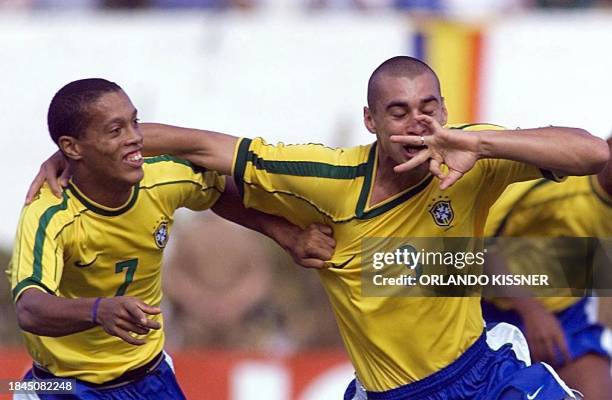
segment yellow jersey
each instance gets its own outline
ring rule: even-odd
[[[560,238],[585,237],[612,237],[612,196],[603,190],[596,176],[583,176],[579,177],[569,177],[562,183],[552,184],[545,180],[510,185],[491,209],[485,232],[487,236],[509,237]],[[538,297],[549,311],[558,312],[577,302],[581,298],[571,297]],[[548,265],[559,265],[556,259],[559,249],[538,249],[534,252],[546,262],[536,263],[544,268]],[[521,257],[511,262],[510,269],[514,272],[533,273],[534,253],[525,253],[525,257],[530,257],[528,266],[522,266]],[[509,304],[496,298],[495,304],[502,308],[508,308]],[[550,267],[549,272],[554,273],[560,269]]]
[[[133,189],[128,201],[120,207],[108,208],[88,199],[72,181],[58,200],[45,185],[36,200],[22,210],[9,271],[13,297],[15,302],[25,289],[34,288],[70,299],[90,297],[110,297],[123,295],[136,297],[148,304],[158,306],[162,300],[161,281],[161,267],[162,255],[172,229],[174,211],[183,206],[197,211],[211,208],[224,189],[224,178],[213,172],[194,167],[186,161],[168,156],[145,158],[143,179]],[[152,360],[162,350],[164,343],[163,329],[151,331],[146,337],[146,345],[135,346],[105,332],[99,325],[91,329],[60,337],[39,336],[24,331],[26,345],[33,360],[56,376],[75,378],[98,384],[109,381]],[[163,325],[162,314],[151,317]]]
[[[362,242],[370,238],[403,237],[482,237],[489,208],[508,185],[517,181],[541,178],[543,173],[536,167],[513,161],[496,159],[480,160],[465,176],[449,189],[441,191],[437,180],[430,174],[415,185],[378,204],[371,205],[370,200],[378,159],[377,144],[335,149],[316,144],[298,145],[270,145],[259,139],[241,139],[235,150],[233,174],[246,206],[281,216],[302,227],[318,222],[332,226],[337,245],[331,262],[334,267],[318,272],[328,295],[347,351],[361,383],[370,391],[383,391],[423,379],[453,362],[472,345],[483,332],[484,325],[479,297],[369,297],[362,294],[361,280],[362,264]],[[467,125],[466,130],[500,129],[489,125]]]

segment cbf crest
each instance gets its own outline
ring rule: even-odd
[[[439,196],[438,199],[434,199],[432,204],[429,207],[429,212],[433,218],[434,222],[439,226],[446,227],[450,225],[454,219],[454,211],[452,207],[450,199],[446,197]]]
[[[154,239],[157,246],[161,249],[165,248],[169,238],[168,222],[166,221],[161,221],[157,227],[154,232]]]

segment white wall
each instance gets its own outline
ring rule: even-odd
[[[499,20],[489,27],[485,44],[487,57],[484,70],[482,106],[482,116],[487,120],[512,127],[524,127],[545,126],[551,124],[582,127],[601,137],[607,137],[612,131],[612,119],[610,95],[612,91],[612,54],[609,50],[612,42],[612,14],[579,12],[567,14],[544,14],[520,16]]]

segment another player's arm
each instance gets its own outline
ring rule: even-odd
[[[144,155],[151,155],[168,154],[188,160],[195,164],[218,172],[224,175],[231,175],[234,152],[239,138],[216,132],[178,127],[169,125],[150,123],[141,123],[140,127],[144,137]]]
[[[195,164],[225,175],[231,174],[234,151],[238,138],[230,135],[209,131],[185,128],[168,125],[152,123],[143,123],[139,125],[144,137],[144,155],[148,156],[164,154],[168,154],[185,159]],[[26,197],[26,204],[30,204],[44,183],[48,182],[53,193],[59,197],[62,191],[62,187],[66,186],[69,174],[68,165],[62,153],[58,150],[42,164],[38,173],[29,188]]]
[[[109,334],[116,336],[133,345],[145,344],[145,340],[132,337],[130,332],[142,335],[147,334],[150,329],[160,329],[161,325],[157,322],[147,318],[147,315],[158,314],[162,311],[157,307],[152,307],[133,297],[122,296],[103,298],[98,302],[95,320],[93,311],[96,298],[89,298],[69,299],[49,294],[32,287],[23,291],[16,302],[15,307],[18,323],[22,330],[41,336],[59,337],[87,330],[99,325]]]
[[[335,246],[332,229],[328,226],[319,224],[312,224],[304,230],[282,218],[251,209],[244,208],[233,179],[227,178],[225,191],[212,208],[215,213],[226,219],[261,233],[271,238],[290,254],[296,263],[306,268],[325,268],[325,262],[331,259]]]
[[[564,363],[571,361],[571,356],[562,326],[556,316],[550,311],[546,309],[542,303],[535,298],[525,297],[519,297],[515,298],[508,298],[514,310],[519,314],[524,326],[526,339],[527,339],[533,361],[543,361],[555,365],[560,361]],[[562,360],[557,359],[557,354],[561,354]]]
[[[571,360],[571,355],[561,326],[556,317],[542,305],[530,290],[521,286],[511,287],[499,287],[496,291],[499,297],[510,303],[512,308],[518,313],[523,323],[525,334],[533,361],[543,361],[556,365],[558,350],[561,355],[563,364]],[[508,266],[506,258],[498,250],[498,246],[491,246],[486,257],[486,272],[491,275],[505,275],[510,274],[511,270]]]
[[[443,128],[432,118],[425,115],[417,116],[420,123],[426,125],[430,134],[423,137],[412,135],[395,135],[390,138],[395,142],[415,146],[428,146],[411,159],[395,167],[396,172],[408,171],[425,162],[430,161],[430,170],[442,180],[441,188],[448,187],[458,180],[461,176],[472,168],[478,159],[497,158],[513,160],[533,165],[563,175],[585,175],[597,173],[606,165],[610,153],[605,141],[577,128],[552,127],[520,130],[516,131],[494,131],[458,132]],[[449,168],[449,173],[445,175],[441,171],[441,164],[446,164]]]

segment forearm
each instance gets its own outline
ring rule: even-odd
[[[33,288],[27,290],[21,295],[16,304],[16,312],[19,325],[23,330],[41,336],[50,336],[54,337],[67,335],[89,329],[97,325],[92,322],[92,309],[96,298],[68,299],[48,294]]]
[[[263,234],[269,237],[279,244],[284,249],[288,249],[303,229],[287,221],[283,218],[268,214],[252,209],[246,209],[243,205],[232,177],[227,178],[225,191],[212,209],[215,213],[223,218],[255,231]]]
[[[480,158],[499,158],[515,160],[535,165],[538,167],[568,175],[587,175],[599,172],[607,163],[609,156],[609,150],[605,141],[591,135],[582,129],[557,127],[542,128],[511,131],[483,131],[475,133],[479,136],[478,154]]]
[[[513,310],[515,310],[523,319],[530,314],[534,312],[545,308],[543,306],[536,298],[530,297],[515,297],[513,298],[507,298],[509,301]]]
[[[144,154],[148,156],[164,154],[168,154],[188,160],[195,164],[227,175],[231,173],[234,151],[238,138],[236,137],[216,132],[202,130],[183,128],[167,125],[151,123],[142,123],[140,127],[144,137]]]

